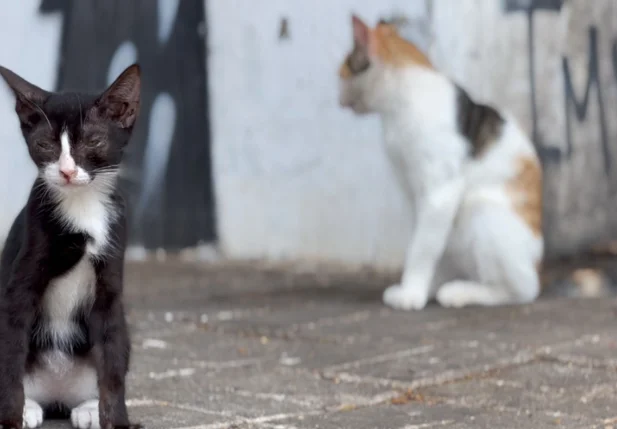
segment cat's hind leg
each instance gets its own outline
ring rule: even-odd
[[[540,284],[537,266],[543,251],[543,242],[541,237],[534,236],[525,223],[509,208],[488,203],[465,206],[453,230],[452,243],[460,270],[465,274],[464,279],[447,282],[440,287],[435,297],[442,306],[453,307],[461,307],[471,305],[490,306],[526,303],[536,299],[540,291]]]
[[[437,301],[444,307],[453,307],[458,308],[470,305],[492,306],[506,304],[511,301],[511,295],[503,288],[493,286],[472,281],[460,280],[456,280],[443,284],[439,289],[436,296]]]

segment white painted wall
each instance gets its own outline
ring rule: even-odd
[[[210,104],[212,111],[214,172],[219,234],[223,251],[230,257],[247,258],[324,260],[395,267],[402,263],[408,232],[405,204],[392,176],[381,146],[380,127],[377,118],[358,118],[340,109],[337,103],[337,68],[351,46],[350,12],[354,11],[371,23],[394,12],[425,20],[432,30],[429,53],[435,64],[481,100],[502,106],[516,115],[527,130],[531,131],[530,88],[526,13],[504,14],[502,1],[492,0],[271,0],[265,3],[248,0],[206,0],[209,35]],[[568,57],[578,98],[583,96],[587,77],[589,24],[599,26],[601,43],[601,69],[608,119],[617,115],[617,86],[610,55],[617,13],[610,0],[594,0],[592,8],[586,0],[572,0],[561,13],[539,12],[535,15],[539,129],[544,141],[558,149],[565,148],[565,105],[562,57]],[[574,119],[574,151],[571,160],[548,168],[546,203],[550,223],[547,240],[552,253],[566,253],[601,238],[616,237],[617,227],[611,216],[617,208],[617,202],[607,183],[616,182],[600,174],[602,159],[599,149],[596,105],[592,104],[584,124]],[[278,40],[281,18],[287,18],[290,38]],[[617,127],[610,124],[610,137],[617,140]]]
[[[231,258],[303,259],[397,267],[403,259],[408,233],[407,208],[383,154],[378,118],[357,118],[337,105],[337,69],[351,45],[350,14],[352,10],[373,23],[380,17],[402,14],[431,28],[427,38],[422,37],[435,64],[480,99],[506,107],[530,130],[531,122],[527,27],[525,13],[504,15],[501,0],[270,0],[266,3],[249,0],[204,0],[208,11],[210,94],[213,134],[213,162],[220,247]],[[617,70],[610,53],[616,36],[617,9],[611,0],[594,0],[592,8],[586,0],[570,0],[561,13],[536,12],[536,73],[539,116],[538,125],[543,141],[556,148],[566,148],[563,59],[567,58],[576,95],[580,101],[585,93],[589,64],[588,27],[595,24],[599,32],[599,69],[609,141],[617,141]],[[573,154],[569,160],[547,168],[548,245],[556,253],[563,253],[605,239],[617,238],[617,174],[603,174],[596,87],[585,120],[573,119]],[[56,78],[62,15],[38,13],[39,0],[23,0],[5,6],[0,17],[0,63],[43,87],[52,88]],[[12,95],[0,84],[0,151],[0,239],[4,239],[13,219],[25,200],[35,173],[19,131]],[[279,39],[281,18],[288,19],[289,39]],[[415,39],[426,35],[414,25],[409,35]],[[617,149],[613,145],[611,155],[617,166]]]
[[[17,2],[3,5],[0,15],[0,64],[11,69],[25,78],[47,89],[51,89],[55,83],[60,39],[61,16],[57,14],[42,15],[38,11],[40,0],[21,0]],[[13,220],[25,202],[36,174],[36,170],[28,154],[14,109],[14,97],[1,81],[0,84],[0,240],[4,241]]]
[[[349,11],[353,9],[370,19],[399,7],[409,14],[421,16],[425,13],[425,3],[405,0],[360,1],[346,0],[329,1],[271,0],[266,4],[249,0],[206,1],[209,30],[209,66],[213,137],[213,153],[218,225],[222,249],[228,256],[244,258],[263,257],[270,259],[299,258],[392,264],[400,262],[408,229],[404,205],[380,145],[380,130],[377,118],[359,120],[339,108],[337,94],[337,76],[340,59],[351,43]],[[290,38],[286,40],[277,39],[282,17],[288,18]]]

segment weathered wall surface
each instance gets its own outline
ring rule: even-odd
[[[401,14],[431,29],[427,38],[430,55],[438,66],[478,98],[512,111],[536,141],[546,169],[546,227],[548,251],[553,255],[568,253],[616,235],[614,187],[617,125],[612,119],[617,113],[617,46],[617,6],[613,0],[532,1],[490,0],[347,1],[329,2],[273,1],[263,8],[248,0],[207,2],[210,26],[211,103],[213,108],[213,148],[220,241],[225,252],[236,257],[307,258],[396,266],[402,261],[408,229],[405,204],[393,181],[381,149],[379,122],[374,118],[355,118],[337,107],[336,68],[351,43],[349,16],[352,10],[372,23],[382,16]],[[278,37],[282,18],[287,20],[288,37]]]
[[[5,5],[0,16],[1,41],[0,62],[43,87],[97,87],[105,85],[118,70],[137,58],[144,66],[146,107],[129,160],[125,181],[137,215],[134,244],[175,248],[211,240],[232,258],[303,259],[397,267],[402,263],[408,234],[407,208],[381,148],[380,124],[377,118],[357,118],[337,105],[337,67],[351,44],[350,15],[352,10],[374,24],[378,18],[400,15],[412,20],[405,34],[427,49],[435,64],[478,98],[512,111],[536,140],[546,171],[546,228],[548,251],[553,255],[569,253],[617,236],[616,198],[617,78],[617,4],[612,0],[339,0],[271,0],[265,3],[248,0],[143,0],[124,10],[121,21],[114,18],[112,3],[71,0],[25,0]],[[3,155],[0,159],[0,239],[4,238],[14,216],[24,202],[35,173],[21,139],[10,93],[2,86],[0,93],[0,143]],[[120,26],[114,37],[99,41],[96,28],[109,28],[112,21]],[[90,61],[77,61],[87,54]]]
[[[207,106],[205,50],[205,17],[203,0],[104,0],[29,0],[22,2],[10,2],[4,5],[0,17],[0,64],[12,69],[45,89],[100,91],[114,80],[124,68],[136,61],[141,65],[143,77],[142,81],[140,116],[126,152],[124,173],[121,177],[121,184],[131,207],[130,241],[133,245],[155,248],[179,249],[215,239],[215,231]],[[2,128],[3,168],[0,172],[0,198],[5,201],[0,219],[0,240],[5,237],[13,217],[23,204],[35,173],[26,153],[13,109],[13,98],[2,82],[0,93],[0,112],[5,123]]]

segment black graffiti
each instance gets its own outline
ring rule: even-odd
[[[560,11],[564,3],[564,0],[505,0],[505,12],[516,12],[521,11],[532,12],[538,10]]]
[[[564,89],[565,96],[566,120],[566,137],[567,141],[566,154],[569,158],[573,152],[572,137],[572,109],[579,121],[584,121],[586,118],[591,99],[591,95],[592,87],[596,89],[597,102],[599,113],[599,124],[601,135],[601,142],[603,154],[605,171],[607,175],[611,172],[612,161],[609,146],[609,140],[606,120],[605,107],[599,72],[598,45],[598,29],[592,26],[589,30],[589,54],[587,83],[582,101],[577,100],[574,88],[572,82],[568,59],[564,57],[562,61],[565,88]]]
[[[178,5],[169,31],[159,29],[160,13],[161,2],[150,0],[42,0],[41,13],[63,13],[63,18],[57,88],[70,89],[98,90],[106,86],[111,62],[120,45],[128,41],[136,48],[137,58],[142,68],[142,96],[140,117],[126,159],[127,176],[122,183],[128,197],[132,220],[132,243],[152,247],[179,248],[215,240],[214,202],[211,172],[209,116],[207,102],[207,89],[204,0],[170,0],[163,6]],[[163,181],[144,198],[144,177],[152,177],[152,171],[146,171],[144,158],[153,148],[149,147],[152,109],[161,94],[165,94],[166,105],[174,108],[175,118],[168,155],[163,164]]]
[[[561,150],[555,146],[550,146],[545,143],[539,133],[538,118],[537,93],[535,75],[535,37],[534,14],[537,10],[560,11],[564,0],[505,0],[505,13],[525,12],[527,17],[528,47],[529,74],[530,90],[530,105],[532,120],[532,138],[537,148],[538,152],[544,163],[553,163],[560,162],[562,157]]]
[[[601,144],[605,174],[609,176],[612,166],[612,160],[610,150],[610,144],[606,119],[606,107],[603,96],[603,90],[599,70],[598,29],[594,26],[589,27],[589,53],[586,85],[582,99],[578,98],[573,84],[568,57],[562,57],[562,67],[564,86],[565,129],[566,145],[565,150],[559,149],[557,145],[549,145],[540,134],[538,128],[537,90],[535,76],[535,50],[534,13],[539,10],[545,10],[559,13],[565,0],[505,0],[505,13],[526,12],[528,24],[528,51],[531,113],[532,111],[532,134],[540,155],[545,163],[558,163],[566,159],[570,159],[573,153],[573,122],[575,117],[578,122],[586,121],[589,108],[594,99],[598,107],[598,125],[600,130]],[[615,75],[617,79],[617,40],[612,47],[612,58]]]

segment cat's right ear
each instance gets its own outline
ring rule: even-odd
[[[131,129],[135,123],[139,113],[141,85],[141,78],[140,65],[134,64],[125,69],[120,75],[97,100],[96,105],[102,115],[124,129]]]
[[[7,68],[0,66],[0,74],[15,95],[16,99],[16,105],[15,109],[19,118],[21,123],[25,125],[33,125],[34,116],[38,116],[41,109],[41,105],[49,98],[50,93],[25,80]]]
[[[353,14],[352,17],[353,37],[355,46],[368,50],[370,42],[371,36],[371,30],[357,15]]]

